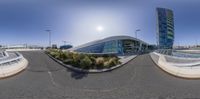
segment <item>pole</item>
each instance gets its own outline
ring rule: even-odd
[[[135,37],[137,40],[137,32],[141,31],[142,30],[138,29],[136,30],[135,31]]]
[[[51,30],[46,30],[49,34],[49,47],[51,47]]]
[[[64,45],[66,45],[67,41],[63,41]]]

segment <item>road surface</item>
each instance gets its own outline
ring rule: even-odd
[[[0,80],[0,99],[180,99],[187,98],[185,99],[196,98],[200,98],[200,80],[188,80],[174,77],[164,72],[155,65],[148,54],[142,55],[137,57],[131,61],[127,64],[120,68],[110,72],[100,73],[95,74],[79,73],[71,71],[61,65],[57,63],[47,56],[44,52],[40,51],[33,51],[31,52],[21,52],[24,56],[29,62],[29,64],[26,70],[15,76]]]

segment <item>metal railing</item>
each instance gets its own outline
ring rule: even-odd
[[[22,54],[21,54],[17,52],[15,52],[15,53],[17,57],[10,59],[1,60],[0,62],[0,66],[9,65],[16,63],[22,59],[23,58]]]
[[[170,55],[171,56],[173,51],[175,50],[171,49],[157,49],[159,50],[155,50],[155,52],[166,55]]]

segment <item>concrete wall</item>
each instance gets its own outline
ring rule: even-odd
[[[179,77],[188,78],[200,78],[200,60],[198,59],[194,59],[196,62],[181,63],[180,61],[182,61],[189,60],[186,58],[181,58],[170,56],[168,56],[154,52],[150,53],[150,55],[152,59],[157,65],[158,66],[165,71],[171,74]],[[172,58],[174,61],[172,62],[166,61],[166,57],[168,58]],[[176,58],[179,61],[177,62],[176,63]],[[192,60],[192,59],[188,59],[190,60]]]
[[[6,49],[6,51],[38,51],[42,49],[40,49]]]
[[[18,73],[26,68],[28,64],[28,61],[24,58],[18,63],[7,66],[1,66],[0,71],[0,78],[3,78],[14,75]]]
[[[18,73],[26,68],[28,64],[28,62],[20,53],[17,57],[5,60],[2,60],[0,64],[0,78],[3,78],[14,75]]]

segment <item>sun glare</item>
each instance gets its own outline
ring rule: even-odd
[[[97,28],[96,28],[98,32],[100,32],[104,30],[105,29],[101,26],[97,26]]]

